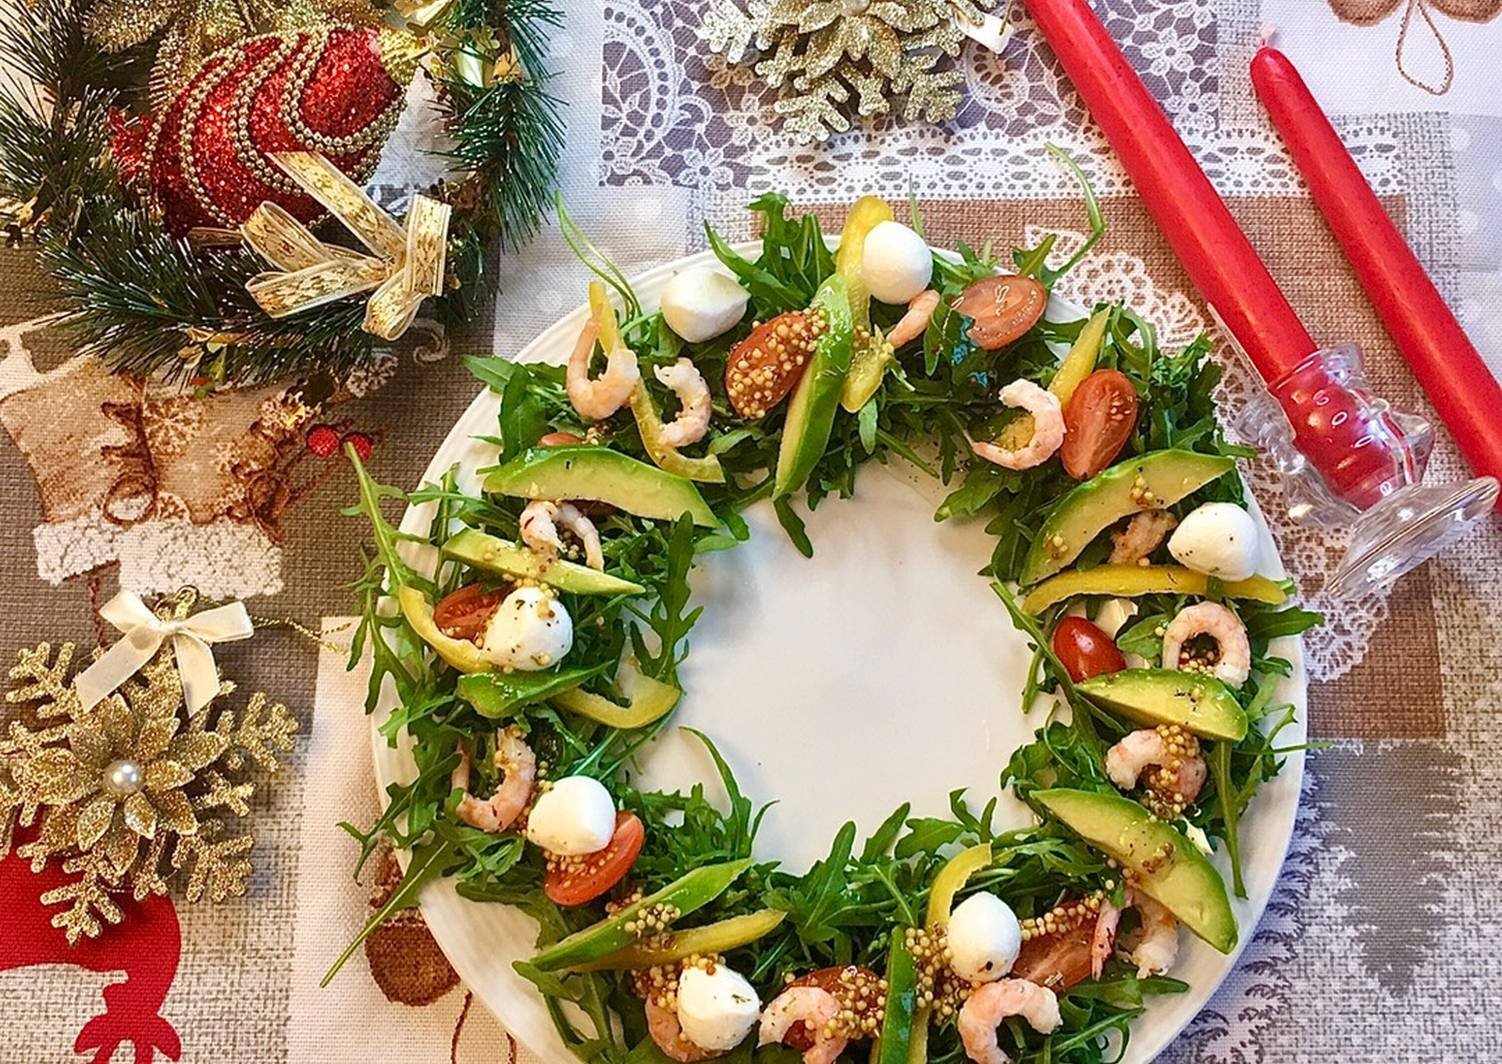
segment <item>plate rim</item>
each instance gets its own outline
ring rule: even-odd
[[[1180,997],[1156,999],[1165,1006],[1148,1010],[1133,1023],[1133,1036],[1122,1064],[1153,1060],[1191,1025],[1236,969],[1241,956],[1254,939],[1283,872],[1301,808],[1306,759],[1308,679],[1301,637],[1279,639],[1277,651],[1291,663],[1290,675],[1278,681],[1278,700],[1294,704],[1297,713],[1289,741],[1300,748],[1288,754],[1279,775],[1263,787],[1273,789],[1276,801],[1262,793],[1256,807],[1260,816],[1270,815],[1281,840],[1276,843],[1276,860],[1266,892],[1246,899],[1236,948],[1222,956],[1218,972]],[[515,907],[468,901],[458,896],[449,879],[427,885],[419,901],[429,932],[463,983],[516,1041],[541,1060],[576,1060],[559,1042],[551,1023],[537,1024],[535,1016],[507,1019],[480,988],[497,974],[508,981],[521,979],[512,972],[488,969],[464,946],[462,928],[450,926],[450,914],[459,908],[485,905],[490,918],[536,929]],[[460,413],[423,472],[418,484],[436,479],[459,461],[466,450],[478,450],[469,423],[495,416],[501,398],[483,386],[473,401]],[[387,808],[387,786],[404,778],[400,764],[411,744],[388,745],[379,728],[391,709],[388,697],[370,719],[371,755],[380,808]],[[535,356],[570,343],[589,313],[582,303],[539,332],[510,359],[521,363],[546,361]],[[642,305],[655,307],[661,283],[685,268],[721,265],[712,250],[704,250],[656,266],[627,278],[635,291],[650,290]],[[1247,502],[1263,534],[1280,578],[1288,575],[1259,504],[1248,485]],[[403,531],[422,533],[431,517],[431,505],[408,505],[399,524]],[[1170,1002],[1181,1002],[1179,1018],[1142,1038],[1137,1027],[1150,1016],[1162,1016]],[[753,239],[732,245],[739,254],[757,254],[762,242]],[[1083,315],[1085,307],[1055,297],[1052,303]],[[460,477],[478,488],[472,468],[460,468]],[[398,850],[397,857],[405,870],[408,853]],[[952,253],[936,248],[937,253],[953,258]]]

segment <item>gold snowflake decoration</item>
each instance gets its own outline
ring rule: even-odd
[[[180,882],[189,902],[206,896],[216,902],[245,893],[254,835],[231,833],[227,819],[248,816],[257,772],[276,772],[280,754],[291,749],[298,724],[285,707],[256,692],[238,713],[223,704],[236,685],[224,680],[215,701],[193,715],[185,712],[181,684],[170,647],[162,650],[122,689],[85,712],[68,677],[75,647],[65,642],[53,658],[49,643],[19,653],[5,700],[28,710],[0,739],[0,857],[10,851],[16,827],[41,826],[35,837],[16,850],[38,870],[54,859],[77,880],[41,896],[44,904],[68,906],[53,917],[54,926],[66,929],[69,942],[101,933],[103,922],[119,922],[123,914],[110,895],[127,891],[138,901]],[[186,615],[192,603],[180,596],[158,610],[164,615]]]
[[[99,0],[90,10],[85,24],[90,37],[107,52],[123,51],[160,36],[151,78],[152,95],[159,104],[192,79],[204,60],[213,52],[257,33],[313,29],[333,24],[371,24],[377,16],[368,0],[124,0]]]
[[[821,141],[852,126],[846,106],[854,96],[856,113],[865,118],[890,112],[893,97],[904,97],[902,116],[905,120],[949,121],[957,114],[962,74],[958,69],[940,67],[940,57],[956,57],[965,38],[960,24],[979,24],[998,0],[744,0],[712,0],[701,30],[711,49],[738,64],[753,47],[761,56],[754,69],[770,86],[782,91],[772,109],[783,119],[784,127],[807,141]]]

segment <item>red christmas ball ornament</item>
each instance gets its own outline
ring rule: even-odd
[[[194,227],[238,227],[263,201],[275,202],[304,223],[320,218],[324,210],[281,171],[269,156],[281,151],[318,151],[358,183],[369,178],[403,107],[407,85],[415,73],[420,47],[411,35],[386,27],[334,27],[254,36],[211,54],[197,73],[160,112],[116,129],[111,151],[122,173],[161,209],[168,228],[179,237]]]

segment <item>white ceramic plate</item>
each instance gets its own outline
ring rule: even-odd
[[[751,542],[703,560],[693,576],[696,601],[706,606],[682,674],[687,693],[675,721],[712,735],[753,801],[777,800],[758,840],[757,851],[799,872],[825,853],[839,825],[852,818],[867,833],[905,799],[919,816],[945,814],[949,792],[963,786],[977,808],[995,794],[1005,758],[1042,724],[1041,708],[1025,719],[1017,708],[1030,653],[978,572],[992,549],[979,523],[935,525],[932,515],[943,490],[898,462],[865,468],[853,500],[829,499],[807,521],[816,556],[806,561],[791,547],[766,503],[749,512]],[[421,902],[429,928],[462,979],[520,1042],[549,1064],[571,1063],[534,988],[512,972],[512,961],[531,956],[536,925],[510,907],[467,902],[444,882],[427,888]],[[1241,824],[1249,900],[1234,902],[1242,945],[1250,939],[1282,867],[1297,809],[1304,756],[1295,752],[1278,778],[1264,787]],[[1185,933],[1185,949],[1172,974],[1192,986],[1187,994],[1154,999],[1135,1026],[1127,1062],[1151,1061],[1203,1007],[1235,962]],[[495,432],[498,397],[485,390],[456,423],[424,474],[433,481],[457,463],[463,489],[479,491],[475,470],[495,462],[497,449],[474,438]],[[643,757],[643,787],[672,788],[715,779],[713,766],[697,741],[674,728]],[[550,328],[517,356],[520,361],[563,362],[587,316],[583,306]],[[1289,746],[1303,743],[1306,684],[1300,644],[1290,639],[1278,651],[1294,664],[1277,697],[1298,707],[1300,721],[1283,732]],[[372,732],[379,790],[413,775],[411,756]],[[681,268],[715,262],[707,252],[648,272],[632,282],[644,305],[654,308],[662,285]],[[998,822],[1019,827],[1032,821],[1024,805],[1003,794]],[[1263,539],[1263,573],[1281,577],[1283,570],[1259,513]],[[425,534],[432,516],[426,508],[409,508],[402,529]],[[1084,316],[1078,309],[1059,305],[1051,313],[1066,320]]]

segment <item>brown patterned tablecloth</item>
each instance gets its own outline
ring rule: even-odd
[[[1332,623],[1311,640],[1310,732],[1331,745],[1311,755],[1298,830],[1278,889],[1238,968],[1164,1060],[1237,1063],[1332,1060],[1490,1061],[1502,1058],[1495,992],[1502,964],[1502,664],[1494,612],[1502,591],[1502,528],[1497,522],[1409,577],[1387,599],[1336,607],[1318,593],[1337,540],[1280,523],[1276,530],[1290,569]],[[361,527],[336,513],[353,494],[347,466],[308,447],[310,431],[369,435],[378,479],[410,485],[477,388],[458,356],[512,352],[577,301],[581,274],[554,230],[501,264],[505,287],[491,320],[447,338],[430,328],[315,412],[296,406],[277,386],[195,399],[105,374],[49,324],[48,286],[25,249],[0,250],[0,562],[5,648],[96,637],[90,609],[122,586],[149,593],[192,583],[212,597],[246,597],[256,614],[291,617],[341,638]],[[695,30],[706,0],[573,0],[552,48],[571,124],[564,190],[577,220],[628,273],[702,248],[705,219],[735,238],[749,235],[743,206],[754,192],[775,188],[834,217],[856,194],[917,195],[932,242],[1008,243],[1047,229],[1077,240],[1083,214],[1066,178],[1041,153],[1050,140],[1083,155],[1112,223],[1106,242],[1064,289],[1078,299],[1124,298],[1182,343],[1206,326],[1205,312],[1025,19],[1007,54],[967,56],[966,102],[951,127],[860,130],[817,150],[790,143],[771,126],[768,89],[712,56]],[[1327,56],[1315,79],[1353,150],[1494,366],[1502,366],[1502,76],[1484,58],[1502,42],[1498,5],[1417,0],[1104,0],[1098,3],[1318,336],[1363,344],[1374,390],[1404,405],[1428,410],[1251,99],[1245,68],[1264,18],[1281,20],[1303,55]],[[348,878],[354,847],[335,822],[370,818],[376,809],[359,683],[335,656],[287,630],[269,630],[218,653],[227,673],[292,705],[304,727],[297,753],[258,799],[256,867],[247,896],[216,906],[179,904],[180,949],[150,969],[167,980],[161,1015],[178,1033],[185,1062],[425,1062],[501,1060],[511,1051],[501,1026],[468,1000],[415,914],[387,929],[328,992],[315,984],[383,887]],[[101,1010],[101,988],[139,969],[126,943],[114,973],[0,956],[0,1063],[69,1062],[80,1027]],[[376,182],[393,195],[416,183],[420,121],[402,127]],[[1443,53],[1417,31],[1394,57],[1403,6],[1442,39],[1455,67],[1452,86],[1419,87]],[[1463,468],[1442,432],[1430,476],[1454,479]],[[1276,510],[1277,482],[1255,474],[1264,506]],[[1236,371],[1226,396],[1233,408],[1253,384]]]

